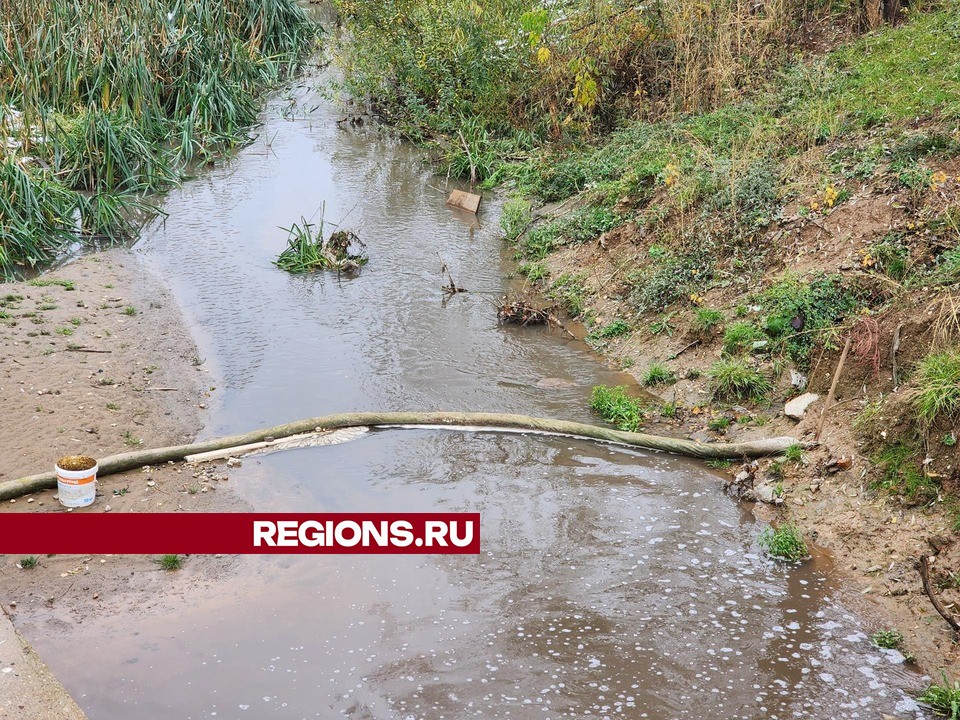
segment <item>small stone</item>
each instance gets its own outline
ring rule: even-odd
[[[103,512],[110,512],[112,509],[111,504],[110,506],[109,504],[105,506]]]
[[[786,416],[796,420],[802,419],[807,410],[810,405],[819,399],[819,395],[815,393],[805,393],[788,401],[784,407],[784,413]]]
[[[30,497],[32,498],[28,498],[26,502],[28,503],[32,503],[34,502],[34,498]]]
[[[92,599],[96,600],[99,599],[99,593],[95,593],[92,597]]]
[[[232,468],[235,467],[239,467],[243,464],[241,460],[237,458],[232,457],[227,459],[227,466]]]
[[[15,601],[11,601],[9,604],[9,606],[13,608],[17,607],[17,602]]]
[[[145,484],[149,487],[154,487],[156,484],[156,482],[152,480],[148,480]]]
[[[753,490],[757,500],[764,503],[776,505],[782,505],[784,500],[778,489],[772,485],[766,484],[754,486]]]

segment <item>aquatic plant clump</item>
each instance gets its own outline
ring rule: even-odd
[[[144,214],[153,211],[142,195],[176,184],[187,164],[248,141],[247,128],[255,122],[262,92],[296,69],[318,38],[318,29],[295,0],[132,0],[120,3],[109,0],[0,0],[0,157],[0,273],[9,278],[24,268],[47,263],[68,245],[92,236],[118,240],[132,236]]]
[[[809,553],[801,531],[794,525],[787,523],[775,528],[769,526],[758,536],[758,543],[771,557],[795,562],[807,557]]]
[[[357,235],[350,231],[340,230],[333,233],[324,241],[323,221],[314,225],[302,217],[300,223],[295,223],[289,228],[284,228],[288,233],[288,244],[274,263],[279,268],[293,274],[301,274],[321,270],[332,270],[343,273],[357,274],[368,261],[368,257],[363,254],[364,245]]]

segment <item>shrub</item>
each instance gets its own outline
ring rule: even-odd
[[[771,557],[796,562],[808,556],[808,551],[801,531],[793,524],[785,523],[776,528],[769,526],[758,536],[758,543]]]
[[[802,369],[809,368],[810,352],[815,345],[824,344],[832,340],[828,332],[859,306],[856,295],[844,286],[842,276],[819,274],[808,280],[793,274],[787,274],[759,296],[759,301],[769,314],[767,326],[775,329],[775,340],[786,329],[785,347],[788,355]]]
[[[669,383],[675,381],[675,374],[662,363],[654,362],[647,369],[643,375],[642,380],[643,384],[647,386],[652,386]]]
[[[710,367],[707,374],[710,380],[710,384],[714,397],[721,400],[734,401],[751,400],[755,402],[763,402],[772,389],[772,383],[768,378],[742,358],[720,359]]]

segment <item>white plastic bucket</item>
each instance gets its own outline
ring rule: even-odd
[[[54,465],[57,476],[58,494],[59,502],[66,507],[85,507],[90,505],[94,502],[96,493],[96,479],[98,466],[96,463],[92,468],[75,471],[62,469],[59,465]]]

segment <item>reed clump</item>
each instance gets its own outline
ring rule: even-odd
[[[0,271],[6,278],[54,258],[66,245],[91,237],[122,239],[134,232],[141,216],[153,210],[143,196],[177,183],[185,166],[248,141],[247,128],[255,122],[262,92],[295,70],[315,44],[319,30],[295,0],[39,0],[0,0]]]

